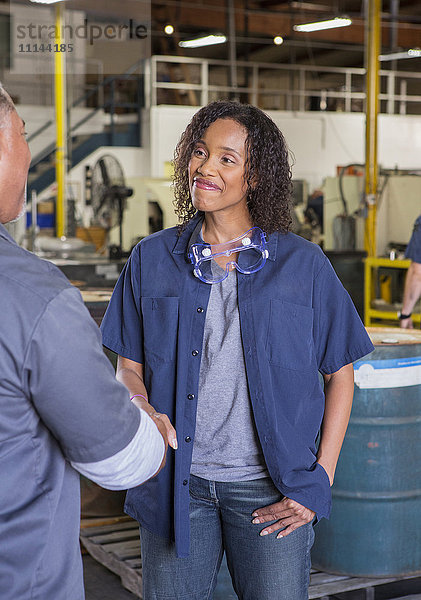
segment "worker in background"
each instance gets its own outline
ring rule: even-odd
[[[411,238],[406,250],[405,256],[412,261],[407,273],[405,282],[402,309],[398,314],[401,328],[409,329],[413,329],[413,323],[411,317],[414,307],[421,295],[421,214],[416,220]]]
[[[305,215],[311,223],[314,219],[314,216],[311,214],[315,215],[321,228],[321,232],[323,233],[323,195],[323,191],[319,189],[315,189],[312,193],[308,198],[306,212],[305,210]]]
[[[141,484],[156,474],[164,464],[167,439],[175,443],[175,432],[165,415],[160,415],[141,397],[136,398],[139,408],[131,402],[126,387],[115,380],[113,367],[102,351],[100,332],[83,304],[80,294],[54,265],[40,259],[17,245],[3,225],[20,217],[25,211],[26,182],[30,159],[24,123],[19,117],[9,96],[0,85],[0,479],[0,599],[5,600],[80,600],[84,598],[82,567],[79,545],[80,505],[79,472],[108,489],[125,489]]]

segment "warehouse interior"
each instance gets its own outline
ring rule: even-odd
[[[172,158],[180,135],[199,108],[214,100],[229,99],[258,106],[272,118],[287,140],[292,165],[293,231],[322,248],[352,299],[366,327],[387,331],[388,349],[382,359],[396,358],[393,348],[405,343],[399,321],[406,273],[411,263],[404,254],[421,209],[421,7],[419,0],[102,0],[43,0],[0,0],[0,79],[25,123],[32,160],[29,172],[26,214],[6,227],[19,245],[56,264],[80,291],[92,316],[100,323],[116,281],[133,247],[144,237],[178,223],[173,207]],[[360,548],[367,560],[384,567],[365,574],[338,566],[334,555],[352,553],[336,538],[328,559],[320,558],[326,547],[323,540],[317,548],[311,598],[346,600],[421,600],[420,480],[419,449],[401,459],[414,462],[412,489],[403,491],[397,500],[375,491],[358,491],[352,521],[357,530],[361,497],[376,511],[375,500],[394,505],[383,515],[397,539],[404,528],[396,516],[400,511],[419,518],[407,551],[409,567],[400,565],[390,547],[385,560],[380,550],[388,544],[378,529],[369,532],[380,558],[375,562],[372,548]],[[87,600],[139,598],[141,570],[131,520],[123,515],[124,496],[82,481],[82,526]],[[221,572],[214,600],[235,599],[226,566]],[[409,424],[406,412],[398,427],[408,426],[406,441],[419,439],[420,411]],[[125,558],[116,558],[100,539],[110,534]],[[386,426],[393,415],[370,414],[371,424]],[[415,329],[421,327],[421,299],[411,314]],[[421,380],[415,379],[413,404],[421,408]],[[336,496],[348,511],[349,493],[340,489]],[[299,26],[330,21],[331,25],[306,31]],[[418,379],[421,357],[415,350],[414,357]],[[371,511],[361,519],[368,526]]]

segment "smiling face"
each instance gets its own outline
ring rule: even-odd
[[[247,185],[244,180],[246,157],[246,147],[247,131],[238,123],[231,119],[217,119],[205,131],[200,140],[196,142],[189,164],[189,179],[190,191],[193,205],[196,209],[206,213],[222,211],[231,215],[248,213],[246,201],[247,195]]]
[[[25,202],[26,183],[31,156],[25,136],[25,124],[14,109],[4,117],[5,122],[4,126],[0,128],[0,223],[7,223],[17,218],[23,209]]]

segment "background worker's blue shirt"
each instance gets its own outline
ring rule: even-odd
[[[416,220],[414,226],[413,232],[405,253],[406,258],[408,258],[417,263],[421,263],[421,214]]]
[[[270,475],[280,492],[314,510],[319,518],[329,515],[331,499],[328,475],[316,461],[316,440],[324,413],[324,397],[318,373],[331,373],[372,351],[373,347],[351,301],[327,259],[319,247],[293,234],[273,233],[268,240],[269,258],[263,269],[251,275],[238,274],[238,298],[242,338],[248,383],[256,426]],[[128,492],[126,510],[146,528],[160,535],[175,539],[179,556],[187,556],[189,547],[189,478],[193,445],[200,364],[205,317],[211,286],[194,277],[192,265],[186,261],[186,251],[191,234],[198,221],[196,216],[178,238],[176,228],[161,231],[142,240],[135,248],[118,281],[102,325],[103,343],[119,354],[144,365],[144,379],[151,404],[160,412],[166,413],[175,425],[180,446],[176,453],[169,451],[165,468],[153,480]]]
[[[71,466],[69,461],[83,463],[100,461],[117,453],[131,441],[138,427],[140,418],[138,409],[128,402],[128,390],[115,380],[114,370],[102,350],[99,330],[83,303],[80,294],[54,265],[35,256],[17,245],[0,224],[0,554],[0,600],[80,600],[84,598],[82,567],[79,544],[80,512],[80,496],[79,475]]]

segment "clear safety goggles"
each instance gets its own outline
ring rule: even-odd
[[[192,244],[188,255],[189,260],[194,266],[194,274],[202,281],[206,283],[218,283],[224,280],[228,275],[231,268],[235,267],[240,273],[247,274],[251,274],[257,272],[264,266],[269,255],[266,244],[266,234],[258,227],[253,227],[242,235],[234,239],[222,244],[211,245],[205,242],[197,243]],[[224,269],[216,262],[215,258],[228,256],[239,253],[237,259],[228,262]]]

